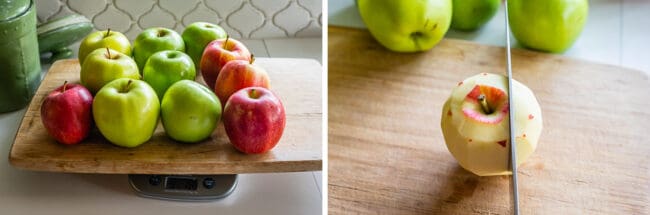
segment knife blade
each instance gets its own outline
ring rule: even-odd
[[[508,94],[509,120],[509,146],[510,154],[509,167],[512,172],[511,182],[511,186],[513,205],[513,211],[515,215],[519,215],[519,198],[518,187],[516,157],[515,127],[514,124],[514,106],[513,99],[514,95],[512,89],[513,89],[512,84],[513,81],[512,74],[510,40],[509,19],[508,12],[508,1],[506,0],[504,2],[505,9],[505,13],[506,53],[506,66],[508,82]]]

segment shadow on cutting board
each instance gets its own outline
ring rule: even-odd
[[[447,214],[461,214],[470,211],[477,213],[481,213],[500,211],[509,211],[508,204],[509,186],[509,176],[496,176],[482,177],[471,173],[464,169],[459,165],[455,163],[455,167],[449,171],[449,177],[443,182],[439,183],[439,188],[435,190],[441,191],[433,204],[433,211],[438,211]],[[486,189],[491,186],[499,186],[506,194],[498,193],[489,194],[485,192],[488,190],[494,190],[494,188]],[[495,198],[488,202],[477,202],[473,199],[476,194],[476,199],[486,199],[482,196],[491,195]]]

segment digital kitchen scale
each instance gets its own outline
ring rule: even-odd
[[[224,175],[147,175],[131,174],[128,176],[131,187],[135,190],[137,194],[144,197],[167,200],[178,201],[212,201],[226,197],[232,193],[237,184],[238,175],[234,174]]]

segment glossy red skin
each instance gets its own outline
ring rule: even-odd
[[[285,111],[281,101],[274,93],[267,89],[259,87],[249,87],[238,91],[229,98],[227,102],[222,116],[224,126],[228,137],[232,145],[241,152],[248,154],[258,154],[267,152],[277,145],[283,133],[286,122]],[[254,89],[260,96],[256,99],[250,98],[249,93]]]
[[[92,124],[92,104],[93,98],[90,92],[84,86],[77,84],[67,84],[65,92],[61,86],[50,92],[44,100],[41,109],[41,120],[48,133],[59,142],[66,145],[77,144],[87,137],[90,131]]]
[[[204,80],[210,89],[214,89],[216,80],[223,66],[228,62],[232,60],[241,60],[250,61],[251,55],[247,47],[240,42],[230,37],[225,45],[226,39],[221,39],[215,40],[209,43],[204,50],[200,64],[200,70]]]
[[[239,60],[228,61],[222,69],[216,81],[214,90],[215,94],[219,97],[221,104],[225,104],[230,96],[240,90],[249,87],[262,87],[268,89],[270,88],[268,73],[261,68],[251,64],[249,61]]]

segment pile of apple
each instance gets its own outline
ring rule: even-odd
[[[197,22],[188,26],[181,35],[168,28],[149,28],[138,35],[133,44],[120,32],[108,30],[91,33],[82,42],[79,49],[80,75],[80,84],[64,84],[47,95],[41,107],[42,122],[49,134],[59,142],[65,144],[77,144],[87,137],[94,123],[102,135],[113,144],[124,147],[136,147],[148,141],[161,120],[166,134],[172,139],[181,142],[198,142],[210,137],[221,118],[227,135],[234,148],[245,153],[263,153],[272,149],[280,141],[286,122],[285,111],[280,99],[270,90],[269,77],[264,69],[254,64],[254,58],[244,44],[227,36],[226,32],[216,24]],[[207,87],[195,81],[197,69],[201,72]]]
[[[360,15],[369,31],[375,39],[387,49],[398,52],[416,52],[429,50],[441,41],[450,27],[462,31],[474,31],[479,29],[489,21],[497,12],[502,1],[498,0],[432,0],[410,1],[380,0],[357,0],[357,5]],[[580,34],[586,22],[588,14],[588,0],[546,0],[542,1],[520,0],[509,0],[507,5],[510,25],[512,32],[518,43],[527,48],[540,51],[558,53],[563,52],[572,46]]]

